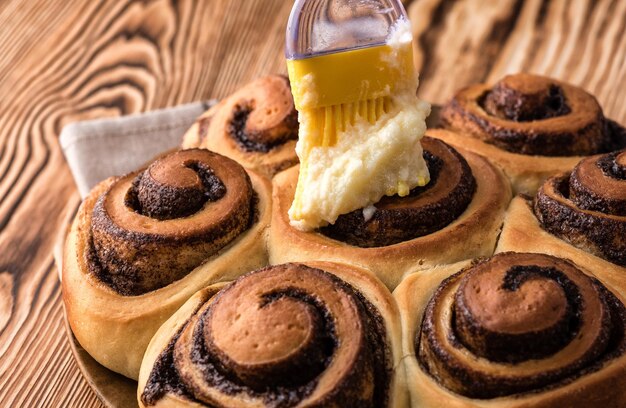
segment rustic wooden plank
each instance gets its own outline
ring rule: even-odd
[[[292,2],[279,0],[203,1],[113,1],[6,0],[0,3],[0,113],[0,406],[100,406],[73,363],[63,330],[60,288],[51,259],[56,234],[78,205],[78,197],[56,141],[63,124],[87,118],[117,116],[212,97],[224,97],[244,82],[269,72],[285,72],[283,57],[284,27]],[[617,0],[529,1],[514,0],[488,1],[413,0],[410,11],[416,34],[416,60],[421,72],[420,96],[438,104],[448,99],[457,88],[478,81],[494,81],[506,73],[524,70],[551,75],[581,85],[596,94],[609,116],[626,123],[626,105],[622,101],[626,88],[626,2]]]
[[[557,1],[543,0],[463,1],[441,0],[415,0],[409,9],[416,38],[416,62],[421,72],[420,96],[435,103],[444,103],[457,89],[476,82],[494,82],[506,74],[523,71],[547,75],[581,86],[595,95],[608,116],[626,123],[626,106],[620,97],[626,90],[626,2],[615,0],[600,1],[590,0]]]

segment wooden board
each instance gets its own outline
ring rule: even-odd
[[[292,2],[283,0],[177,0],[132,1],[128,0],[31,0],[5,0],[0,3],[0,211],[0,406],[102,406],[81,374],[71,354],[64,327],[59,285],[52,259],[52,249],[59,230],[75,212],[79,199],[56,140],[64,124],[83,119],[116,116],[226,95],[245,82],[267,73],[285,72],[283,56],[284,28]],[[413,0],[410,13],[416,31],[416,62],[421,71],[420,96],[438,104],[449,98],[456,89],[476,81],[494,81],[506,73],[522,70],[549,75],[580,85],[596,95],[608,116],[626,124],[626,105],[622,100],[626,90],[626,1],[616,0],[535,0],[467,1]]]

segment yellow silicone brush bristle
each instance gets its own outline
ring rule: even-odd
[[[346,130],[349,126],[353,126],[356,122],[358,118],[362,118],[371,124],[375,124],[383,114],[389,111],[391,104],[391,97],[384,96],[379,98],[312,109],[304,114],[309,116],[312,119],[311,126],[319,131],[314,133],[318,138],[311,141],[311,147],[317,146],[326,147],[335,145],[338,139],[338,135]]]
[[[290,80],[296,108],[300,113],[315,123],[315,127],[320,133],[311,146],[332,146],[337,142],[339,134],[360,117],[373,124],[390,109],[391,100],[390,96],[410,78],[414,75],[411,44],[407,43],[399,47],[383,45],[316,56],[303,59],[287,61]]]
[[[358,121],[364,120],[371,125],[375,125],[378,120],[392,109],[392,95],[410,84],[414,84],[414,69],[411,43],[407,42],[394,47],[387,44],[287,61],[289,76],[296,109],[300,116],[301,134],[306,134],[309,140],[301,140],[302,148],[300,152],[300,180],[305,179],[308,171],[309,161],[308,157],[312,149],[318,147],[331,147],[337,144],[343,132]],[[299,218],[301,207],[302,183],[298,182],[292,208],[294,212],[295,218]],[[397,192],[401,195],[409,194],[409,187],[400,183],[397,187]]]

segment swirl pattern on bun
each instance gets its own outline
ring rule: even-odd
[[[193,149],[163,155],[143,170],[120,177],[109,178],[96,186],[81,205],[65,244],[62,277],[64,303],[68,321],[80,345],[103,366],[128,377],[137,379],[142,356],[151,338],[162,323],[192,295],[201,288],[224,279],[232,279],[267,264],[266,233],[269,223],[271,203],[270,181],[251,170],[247,170],[233,160],[207,150]]]
[[[399,305],[403,326],[403,352],[410,357],[405,360],[412,403],[415,407],[436,407],[443,406],[476,407],[494,404],[514,408],[528,407],[581,406],[595,407],[620,406],[626,399],[626,311],[621,287],[608,286],[569,260],[536,253],[503,252],[491,257],[415,273],[406,278],[394,293]]]
[[[587,276],[570,262],[545,255],[504,253],[466,269],[443,282],[427,306],[419,336],[415,339],[419,363],[446,388],[473,398],[491,398],[536,390],[579,376],[588,369],[624,353],[626,346],[624,331],[626,316],[625,308],[603,285]]]
[[[181,404],[192,403],[215,407],[294,406],[387,407],[399,398],[394,395],[394,358],[393,341],[387,327],[388,310],[377,308],[365,294],[333,273],[341,272],[356,273],[352,268],[327,263],[309,265],[287,264],[267,267],[244,276],[214,295],[210,288],[198,294],[185,311],[181,310],[171,321],[178,322],[164,333],[164,328],[156,336],[148,350],[140,378],[139,403],[150,407],[163,399]]]
[[[244,169],[232,160],[206,150],[195,149],[180,151],[158,159],[145,170],[119,178],[100,196],[93,210],[91,233],[93,248],[88,254],[90,269],[92,273],[118,293],[125,295],[138,295],[163,287],[184,276],[234,239],[251,225],[255,212],[255,197],[249,176]]]
[[[440,117],[442,126],[455,131],[437,136],[451,145],[483,155],[502,168],[511,181],[514,193],[520,193],[534,196],[539,188],[547,178],[570,170],[585,156],[614,151],[626,148],[626,128],[606,117],[595,98],[581,88],[550,78],[524,73],[507,76],[494,85],[476,84],[459,91],[455,97],[443,107]]]
[[[621,266],[626,266],[626,150],[608,154],[594,156],[581,161],[571,173],[550,178],[540,189],[534,201],[534,212],[542,227],[549,232],[577,247]]]
[[[393,196],[385,197],[371,207],[359,210],[340,216],[335,223],[315,231],[303,232],[291,226],[288,214],[295,192],[299,169],[295,167],[279,174],[273,179],[273,204],[269,251],[271,263],[310,261],[322,259],[367,267],[391,289],[395,288],[406,273],[438,264],[447,264],[479,256],[492,255],[506,207],[511,199],[510,185],[500,170],[483,157],[463,150],[454,148],[438,139],[450,131],[429,129],[422,141],[432,180],[427,186],[413,189],[406,197]]]
[[[257,170],[270,177],[282,170],[297,164],[298,160],[295,151],[295,146],[298,134],[298,120],[288,79],[279,75],[271,75],[256,80],[246,85],[203,114],[186,133],[183,140],[182,148],[201,147],[223,154],[237,161],[246,167]]]
[[[601,108],[594,97],[580,88],[549,78],[536,75],[522,73],[507,76],[492,87],[482,84],[471,86],[460,91],[443,110],[441,118],[445,126],[462,133],[467,133],[479,139],[511,152],[527,155],[558,156],[573,156],[590,155],[617,149],[622,138],[621,127],[605,118]]]

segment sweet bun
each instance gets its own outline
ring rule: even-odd
[[[141,407],[192,406],[231,407],[286,406],[405,407],[408,400],[403,370],[400,366],[400,327],[397,308],[390,292],[370,273],[360,268],[326,262],[313,262],[305,264],[286,264],[267,267],[248,274],[218,292],[215,286],[200,291],[163,325],[151,342],[143,362],[139,380],[138,399]]]
[[[559,406],[620,407],[626,400],[626,313],[623,282],[619,287],[604,285],[602,275],[595,275],[568,260],[543,254],[506,252],[484,259],[418,272],[407,277],[394,293],[399,305],[403,327],[403,350],[412,407],[552,407]]]
[[[269,182],[263,177],[242,167],[232,160],[207,150],[194,149],[176,152],[162,157],[143,170],[121,177],[110,178],[96,186],[82,204],[66,241],[62,274],[63,296],[67,318],[77,340],[88,353],[103,366],[136,380],[143,354],[150,340],[160,325],[196,291],[214,282],[233,278],[267,263],[265,235],[270,219],[271,196]]]
[[[295,150],[298,133],[297,113],[287,77],[278,75],[271,75],[256,80],[246,85],[207,111],[196,122],[184,135],[182,148],[198,147],[208,149],[234,159],[245,167],[253,169],[269,177],[282,170],[297,164],[298,160]]]
[[[601,108],[595,98],[581,88],[550,78],[531,74],[522,73],[506,76],[492,87],[486,84],[475,84],[460,91],[441,109],[440,124],[456,133],[442,135],[444,140],[453,145],[484,155],[501,167],[512,182],[514,192],[533,195],[546,178],[557,173],[571,170],[582,157],[616,150],[626,147],[626,130],[614,121],[605,118]]]

